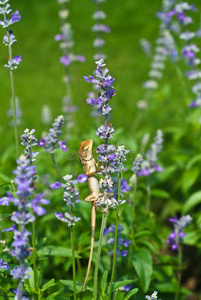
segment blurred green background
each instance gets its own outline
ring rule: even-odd
[[[54,41],[54,36],[59,32],[60,20],[58,14],[60,7],[56,0],[42,1],[22,1],[10,1],[13,10],[18,10],[22,16],[21,21],[11,26],[18,41],[13,47],[13,55],[21,55],[23,60],[15,74],[16,93],[19,98],[23,114],[23,123],[20,129],[22,133],[25,128],[34,128],[38,131],[42,129],[41,116],[41,106],[47,104],[51,107],[53,118],[61,113],[61,99],[65,94],[65,87],[62,81],[63,73],[63,67],[59,61],[61,54],[58,43]],[[149,71],[150,59],[145,56],[141,49],[139,42],[140,38],[145,37],[151,42],[153,47],[158,34],[159,20],[154,16],[161,8],[161,0],[143,0],[139,1],[131,0],[124,1],[116,0],[103,2],[102,9],[107,13],[107,18],[104,23],[109,25],[111,29],[111,34],[102,34],[106,41],[103,51],[107,56],[107,66],[115,80],[114,86],[116,90],[116,95],[113,101],[113,109],[112,121],[115,128],[123,127],[123,139],[134,137],[133,124],[138,113],[135,103],[143,98],[144,92],[141,83],[147,79],[147,72]],[[95,22],[91,17],[97,6],[90,0],[72,0],[67,5],[70,12],[69,21],[72,25],[75,43],[74,52],[83,54],[86,58],[86,63],[75,63],[71,68],[71,73],[74,79],[73,83],[74,103],[79,106],[79,110],[76,114],[76,125],[81,140],[83,132],[87,134],[95,122],[89,117],[91,109],[85,102],[87,93],[91,90],[91,86],[82,79],[84,75],[93,74],[95,64],[93,58],[95,51],[92,45],[95,35],[91,28]],[[186,110],[186,103],[183,99],[182,89],[173,64],[169,63],[159,90],[151,98],[149,111],[144,114],[138,133],[141,135],[141,130],[153,132],[158,128],[164,129],[170,123],[176,120],[183,123],[183,110]],[[3,66],[7,61],[7,48],[1,43],[0,48],[0,56],[1,108],[0,112],[1,128],[1,152],[6,148],[12,137],[12,130],[9,126],[6,112],[10,107],[10,88],[9,73]],[[199,13],[195,13],[195,28],[199,26]],[[201,9],[201,3],[197,0],[194,4]],[[1,27],[0,33],[3,38],[4,32]]]
[[[154,51],[155,43],[159,29],[159,21],[155,16],[156,12],[161,10],[161,0],[152,1],[148,0],[135,1],[131,0],[124,1],[112,0],[102,4],[102,10],[106,12],[108,18],[103,22],[111,27],[111,33],[102,35],[106,40],[106,45],[102,48],[107,57],[106,63],[111,75],[115,78],[114,86],[117,94],[113,99],[113,108],[111,121],[115,129],[121,128],[121,133],[115,137],[122,142],[132,151],[139,151],[139,142],[145,132],[150,132],[153,136],[158,128],[162,129],[166,135],[166,146],[172,149],[172,145],[167,141],[174,139],[173,134],[178,134],[181,127],[186,134],[191,133],[188,141],[179,139],[180,147],[184,147],[192,140],[200,141],[199,109],[190,110],[186,107],[192,100],[191,84],[184,76],[185,91],[176,71],[174,63],[167,62],[164,77],[160,82],[159,89],[150,96],[149,109],[142,114],[137,131],[135,131],[136,120],[140,116],[135,102],[142,100],[145,92],[141,84],[148,79],[147,73],[150,69],[151,59],[145,56],[138,41],[144,37],[150,41]],[[62,81],[64,73],[63,67],[59,61],[61,54],[58,43],[54,41],[54,36],[59,33],[60,21],[58,14],[61,5],[56,0],[42,1],[27,1],[10,1],[13,11],[18,10],[22,16],[21,21],[11,26],[18,41],[13,46],[13,55],[21,55],[23,60],[19,67],[15,72],[15,80],[16,94],[19,98],[23,116],[23,121],[19,129],[21,135],[25,128],[35,128],[37,139],[41,137],[41,131],[45,129],[41,119],[41,107],[46,104],[50,106],[52,113],[52,120],[61,113],[61,99],[65,94],[65,87]],[[86,57],[86,63],[75,62],[71,65],[70,70],[72,75],[73,97],[73,103],[79,107],[79,111],[75,113],[76,129],[74,133],[78,142],[86,138],[95,138],[95,133],[97,126],[94,119],[90,117],[91,107],[86,104],[87,93],[92,89],[91,84],[85,82],[83,76],[93,75],[95,67],[93,56],[96,52],[92,45],[96,34],[90,28],[96,23],[91,17],[97,6],[90,0],[72,0],[67,5],[70,12],[69,21],[74,32],[74,54],[80,53]],[[0,153],[4,153],[14,136],[13,130],[10,126],[6,113],[10,106],[10,100],[11,96],[9,74],[3,66],[7,61],[8,54],[6,46],[0,44],[0,74],[1,90],[0,97],[1,101],[0,120],[1,146]],[[198,30],[200,13],[198,12],[193,14],[195,21],[193,28]],[[201,11],[201,3],[197,0],[194,5]],[[180,63],[181,72],[186,69],[186,65]],[[0,36],[4,36],[4,30],[0,27]]]

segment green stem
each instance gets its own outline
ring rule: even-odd
[[[17,299],[20,300],[22,299],[23,283],[22,281],[19,282],[18,291],[18,295]]]
[[[12,103],[13,113],[14,131],[15,138],[16,152],[16,156],[18,159],[19,155],[19,148],[18,131],[17,121],[16,106],[16,97],[15,93],[14,76],[13,71],[14,70],[10,69],[10,79],[11,85]],[[12,52],[12,48],[10,43],[10,39],[9,30],[7,27],[6,32],[8,40],[8,44],[9,60],[12,61],[13,57]],[[6,16],[4,13],[4,17],[6,20]]]
[[[61,180],[63,180],[63,178],[59,168],[57,164],[53,153],[50,153],[50,156],[53,162],[55,168]]]
[[[35,220],[32,224],[32,238],[33,254],[33,264],[34,280],[34,288],[37,293],[37,273],[36,256],[36,229],[35,231],[36,226],[36,222]],[[34,295],[34,300],[37,300],[37,295]]]
[[[147,210],[149,213],[151,201],[151,189],[150,182],[150,178],[148,175],[147,180],[147,187],[146,185],[147,191]]]
[[[82,276],[82,268],[81,264],[80,259],[76,259],[77,265],[79,276],[79,281],[82,282],[83,281]]]
[[[75,240],[74,229],[74,225],[72,225],[71,228],[71,239],[72,255],[72,259],[73,275],[73,279],[74,295],[74,300],[76,300],[76,275],[75,260],[75,251],[74,246]],[[71,214],[73,217],[73,208],[71,204]]]
[[[98,248],[97,256],[96,261],[94,275],[94,300],[98,299],[97,298],[98,292],[98,270],[100,259],[101,252],[102,246],[103,235],[104,229],[106,226],[106,221],[107,215],[104,213],[103,212],[102,219],[101,228],[100,232]]]
[[[116,209],[116,217],[115,234],[115,238],[114,251],[113,260],[112,271],[110,283],[110,286],[108,300],[112,299],[111,298],[112,292],[113,282],[115,271],[116,260],[117,248],[118,231],[119,217],[118,210],[118,206]],[[122,174],[123,173],[119,172],[118,190],[118,204],[120,199],[121,193],[121,182]]]
[[[181,85],[184,98],[186,101],[186,103],[187,105],[188,95],[186,87],[186,84],[184,78],[184,76],[181,70],[181,69],[178,64],[175,64],[175,69]]]
[[[135,205],[136,201],[137,187],[137,176],[135,173],[134,187],[134,191],[133,206],[132,223],[132,228],[131,237],[132,243],[130,245],[129,253],[128,264],[128,268],[132,267],[131,266],[132,260],[132,256],[133,246],[135,246]]]
[[[178,300],[179,299],[181,284],[182,268],[182,246],[179,242],[178,247],[178,264],[179,268],[178,273],[177,284],[177,288],[175,296],[175,300]]]

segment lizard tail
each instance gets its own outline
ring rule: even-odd
[[[93,252],[94,242],[95,229],[96,217],[96,210],[95,201],[94,201],[92,202],[91,203],[91,237],[90,252],[89,259],[88,263],[87,270],[84,282],[82,287],[81,292],[84,290],[88,277],[91,265]]]

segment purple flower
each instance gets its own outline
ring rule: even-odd
[[[63,188],[64,190],[63,198],[67,205],[71,205],[71,212],[72,214],[73,205],[74,203],[78,203],[79,201],[79,193],[75,190],[74,186],[74,182],[72,179],[72,175],[67,175],[63,177],[66,183],[60,186],[60,182],[58,186]],[[61,212],[59,213],[55,212],[55,217],[59,219],[60,221],[68,223],[68,226],[72,226],[73,225],[81,219],[78,217],[73,216],[66,212],[67,213],[62,214]]]
[[[54,190],[59,188],[63,186],[62,185],[60,182],[58,182],[50,184],[50,188]]]
[[[41,204],[45,205],[49,204],[49,201],[46,199],[44,199],[42,194],[38,194],[32,201],[32,205],[31,205],[34,212],[39,216],[43,215],[47,212],[46,211],[43,207],[37,205]]]
[[[8,262],[3,262],[3,259],[0,259],[0,268],[3,268],[4,270],[8,270],[9,268]]]
[[[13,202],[13,204],[19,208],[12,215],[11,220],[16,223],[9,228],[4,231],[13,231],[14,238],[14,242],[12,244],[11,255],[18,259],[20,262],[20,266],[14,268],[11,273],[14,279],[18,279],[20,285],[25,279],[30,278],[28,274],[29,270],[25,265],[25,260],[30,254],[30,252],[28,244],[31,233],[27,230],[25,226],[29,223],[35,221],[35,216],[30,213],[29,210],[31,208],[39,214],[41,214],[41,208],[37,208],[39,203],[43,204],[47,204],[47,200],[43,199],[41,195],[37,195],[33,200],[31,199],[33,195],[35,171],[36,167],[33,165],[31,165],[31,160],[24,155],[22,155],[17,161],[18,167],[13,172],[16,176],[14,180],[16,187],[15,197],[10,193],[8,193],[4,200]],[[31,144],[36,144],[35,140],[32,135],[33,131],[31,133],[27,129],[27,134],[23,135],[23,142],[28,148],[31,147]],[[18,230],[16,224],[20,225]]]
[[[87,181],[88,180],[88,176],[85,174],[79,174],[76,180],[78,182],[83,183]]]
[[[52,128],[50,128],[48,133],[46,137],[40,140],[38,145],[41,146],[43,146],[45,148],[46,152],[53,154],[58,147],[59,139],[60,135],[61,137],[62,132],[61,130],[64,125],[64,117],[61,115],[55,119],[53,125],[52,123]],[[62,150],[66,149],[66,148],[63,141],[61,145],[60,143],[60,147],[62,146],[63,149]]]
[[[29,278],[31,276],[27,273],[29,273],[29,269],[27,268],[24,269],[24,270],[19,266],[20,267],[15,267],[10,271],[12,272],[10,272],[14,279],[19,279],[24,281],[24,280]]]
[[[65,66],[69,66],[71,62],[70,58],[68,57],[70,56],[64,55],[66,56],[62,56],[60,59],[60,62]]]
[[[185,234],[182,230],[182,228],[186,227],[192,220],[192,218],[189,215],[183,216],[179,219],[175,218],[177,217],[171,218],[168,220],[174,224],[174,228],[171,233],[170,233],[166,242],[167,244],[171,245],[171,249],[174,250],[175,250],[179,247],[178,246],[182,241],[185,236]]]
[[[86,61],[84,60],[86,60],[84,56],[81,55],[77,55],[76,57],[77,61],[84,62]]]
[[[15,12],[11,14],[11,18],[12,24],[18,22],[21,18],[20,14],[19,16],[19,11],[18,10],[16,11]]]
[[[146,295],[145,299],[150,300],[158,300],[156,299],[161,300],[157,298],[158,291],[157,293],[157,291],[153,291],[155,292],[151,295],[152,296]]]
[[[45,138],[44,140],[43,138],[39,141],[38,146],[41,147],[43,146],[43,148],[46,144]]]
[[[126,257],[128,253],[128,251],[127,250],[123,250],[121,253],[122,258],[123,257]]]
[[[63,35],[65,34],[57,34],[54,39],[56,40],[54,41],[59,41],[63,40],[65,36]]]
[[[132,240],[127,240],[122,238],[123,225],[118,225],[118,229],[117,246],[117,255],[122,257],[126,257],[128,253],[128,250],[123,249],[123,247],[127,247],[126,248],[130,245],[131,241]],[[114,237],[115,229],[115,225],[112,224],[108,229],[106,228],[104,228],[104,235],[111,234],[109,238],[108,239],[108,245],[114,245],[114,240],[115,242],[113,235]],[[109,251],[109,254],[113,254],[113,251]]]
[[[97,135],[101,138],[99,139],[107,139],[107,140],[112,138],[112,134],[113,135],[115,131],[113,127],[112,126],[108,126],[106,127],[103,125],[102,125],[97,129],[96,134]]]
[[[164,170],[157,164],[156,164],[158,157],[158,153],[162,150],[163,140],[163,134],[161,130],[157,130],[157,133],[155,137],[155,142],[151,144],[151,148],[146,154],[146,160],[143,161],[141,165],[141,169],[139,173],[136,175],[141,176],[148,176],[154,172],[157,171],[157,172],[161,172]]]
[[[126,179],[122,179],[121,182],[121,191],[124,193],[128,192],[128,190],[129,192],[131,188],[132,187],[128,186],[127,181]]]
[[[65,139],[64,141],[59,141],[60,148],[61,148],[63,152],[67,151],[68,149],[65,144],[66,143]]]
[[[66,211],[64,215],[61,213],[55,213],[55,217],[59,219],[60,221],[68,223],[68,226],[71,226],[76,225],[74,224],[80,220],[82,219],[78,217],[78,218],[74,216],[70,216]]]
[[[0,199],[0,205],[4,205],[9,206],[9,199],[10,201],[9,197],[4,197]]]
[[[124,291],[129,292],[132,288],[132,284],[127,284],[129,285],[126,285],[123,287]]]

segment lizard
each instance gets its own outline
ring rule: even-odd
[[[88,184],[90,192],[90,195],[85,198],[86,203],[87,202],[91,202],[91,236],[90,253],[89,258],[86,275],[85,278],[81,291],[83,291],[85,287],[88,277],[91,265],[92,257],[93,253],[94,239],[95,232],[96,216],[96,208],[95,203],[98,199],[100,195],[97,176],[98,169],[99,163],[98,165],[93,157],[92,148],[93,144],[93,140],[89,139],[80,143],[78,154],[81,163],[82,163],[85,173],[88,177]]]

